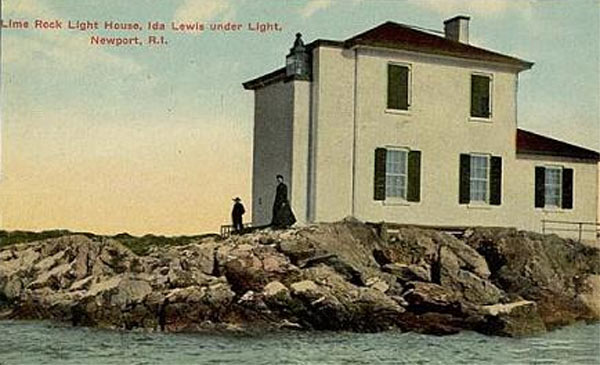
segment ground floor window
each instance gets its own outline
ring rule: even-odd
[[[466,204],[476,203],[480,204],[501,205],[502,196],[502,157],[489,154],[479,153],[473,153],[469,154],[461,154],[459,164],[459,204]]]
[[[407,171],[407,160],[408,150],[391,149],[387,149],[386,158],[386,198],[399,198],[406,199]]]
[[[387,200],[403,200],[411,202],[416,202],[420,201],[421,162],[421,152],[407,148],[399,147],[382,147],[375,150],[374,185],[374,200],[384,201]]]
[[[485,155],[470,155],[470,202],[488,202],[489,167],[489,156]]]
[[[540,208],[552,208],[572,209],[573,205],[573,169],[555,165],[539,166],[535,168],[535,207]]]
[[[545,192],[545,206],[561,207],[561,196],[562,169],[558,167],[551,167],[545,169],[545,182],[544,186]]]

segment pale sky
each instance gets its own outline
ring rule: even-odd
[[[443,20],[458,14],[470,15],[470,43],[536,63],[531,70],[521,73],[518,98],[518,122],[520,127],[600,151],[600,2],[591,0],[554,1],[364,0],[312,0],[300,1],[240,0],[2,0],[3,20],[107,20],[147,23],[153,20],[164,22],[194,20],[206,23],[233,21],[246,25],[250,22],[278,22],[284,31],[261,33],[245,31],[235,33],[201,32],[197,34],[160,33],[170,42],[164,46],[114,47],[90,46],[90,35],[114,36],[116,32],[94,32],[2,29],[1,130],[2,135],[0,191],[0,228],[36,230],[59,228],[115,234],[119,232],[173,234],[189,234],[216,230],[230,220],[231,199],[239,195],[250,209],[253,106],[253,92],[243,90],[241,83],[283,66],[296,32],[301,32],[306,43],[318,38],[342,40],[389,20],[441,31]],[[153,32],[144,31],[136,34],[144,38]]]

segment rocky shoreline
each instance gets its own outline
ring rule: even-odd
[[[82,326],[124,329],[140,329],[173,332],[215,330],[293,329],[302,330],[335,330],[371,332],[395,329],[440,335],[472,330],[491,335],[518,336],[534,334],[579,321],[597,321],[600,317],[600,250],[558,237],[508,229],[476,228],[467,230],[461,239],[438,231],[408,227],[388,232],[351,219],[340,222],[276,231],[268,229],[225,239],[213,236],[199,237],[183,245],[156,245],[140,256],[115,239],[97,236],[72,234],[31,242],[13,244],[0,248],[0,317],[6,319],[50,319]]]

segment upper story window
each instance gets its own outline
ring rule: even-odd
[[[471,117],[488,119],[491,117],[492,109],[492,100],[491,96],[492,84],[492,79],[490,75],[476,74],[471,74],[471,109],[470,113]]]
[[[388,64],[387,104],[387,109],[396,110],[408,110],[410,103],[410,69],[408,65],[392,64]]]
[[[421,162],[421,152],[398,147],[389,147],[387,148],[376,148],[375,153],[374,184],[374,199],[380,201],[390,200],[395,201],[399,201],[420,202]]]
[[[499,156],[493,156],[486,154],[460,154],[459,181],[459,204],[468,204],[475,203],[480,204],[501,205],[502,196],[502,158]]]
[[[560,209],[572,209],[573,205],[573,169],[563,167],[554,165],[541,167],[539,166],[535,168],[535,207],[541,208]]]

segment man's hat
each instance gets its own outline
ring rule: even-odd
[[[242,200],[238,197],[237,197],[233,199],[232,200],[236,202],[238,202]]]

